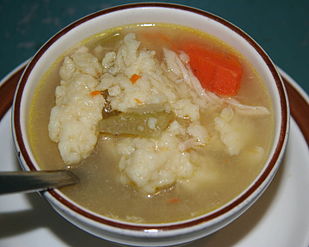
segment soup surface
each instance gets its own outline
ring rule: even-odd
[[[80,205],[102,215],[131,222],[150,223],[160,223],[184,220],[215,210],[239,195],[254,180],[261,170],[269,152],[273,139],[273,123],[271,99],[255,70],[239,53],[220,41],[204,33],[181,26],[164,24],[125,26],[109,30],[91,37],[74,47],[57,60],[44,75],[33,97],[28,125],[28,132],[33,152],[42,169],[61,169],[67,167],[73,167],[82,180],[79,184],[61,189],[63,193]]]

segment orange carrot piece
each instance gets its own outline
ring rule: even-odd
[[[209,50],[201,45],[189,43],[180,49],[187,53],[190,59],[190,65],[192,70],[196,77],[200,80],[201,84],[205,89],[215,93],[222,96],[235,96],[238,92],[240,87],[240,83],[243,72],[242,66],[236,57],[229,55],[210,50]]]
[[[98,90],[90,92],[90,95],[93,96],[100,95],[101,93],[101,91],[96,91]]]
[[[132,84],[135,84],[137,80],[141,78],[141,76],[137,74],[133,74],[130,79],[130,82],[131,80]]]
[[[176,197],[174,198],[172,198],[167,201],[169,203],[176,203],[180,202],[180,199]]]

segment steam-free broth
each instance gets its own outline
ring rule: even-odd
[[[263,82],[255,70],[240,53],[210,35],[186,27],[165,24],[123,26],[100,33],[76,45],[56,61],[43,76],[33,98],[28,123],[28,132],[33,153],[42,169],[62,169],[70,166],[81,178],[81,183],[60,189],[63,193],[77,203],[90,210],[105,216],[131,222],[150,223],[161,223],[185,220],[217,209],[242,193],[254,180],[263,168],[272,144],[274,127],[271,100]],[[223,77],[232,80],[233,85],[220,84]],[[199,72],[202,65],[210,73]]]

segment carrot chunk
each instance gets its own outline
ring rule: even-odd
[[[94,96],[102,94],[101,93],[101,91],[93,91],[89,93],[91,94],[89,95]]]
[[[172,198],[168,200],[167,201],[167,202],[172,204],[180,202],[180,199],[176,197],[175,197],[173,198]]]
[[[130,78],[130,82],[131,80],[132,84],[135,84],[137,80],[141,78],[141,76],[137,74],[133,74]]]
[[[206,48],[199,44],[190,43],[180,49],[187,53],[190,59],[190,65],[193,72],[195,76],[199,79],[201,84],[203,88],[210,91],[222,96],[234,96],[238,93],[240,86],[241,79],[243,72],[242,66],[241,65],[237,58],[229,54],[225,54],[210,50]]]

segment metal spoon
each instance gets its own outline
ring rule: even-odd
[[[4,172],[0,172],[0,195],[3,194],[18,192],[31,192],[45,190],[52,188],[57,188],[69,185],[72,185],[79,182],[79,178],[69,170],[56,170],[52,171],[30,171]]]

